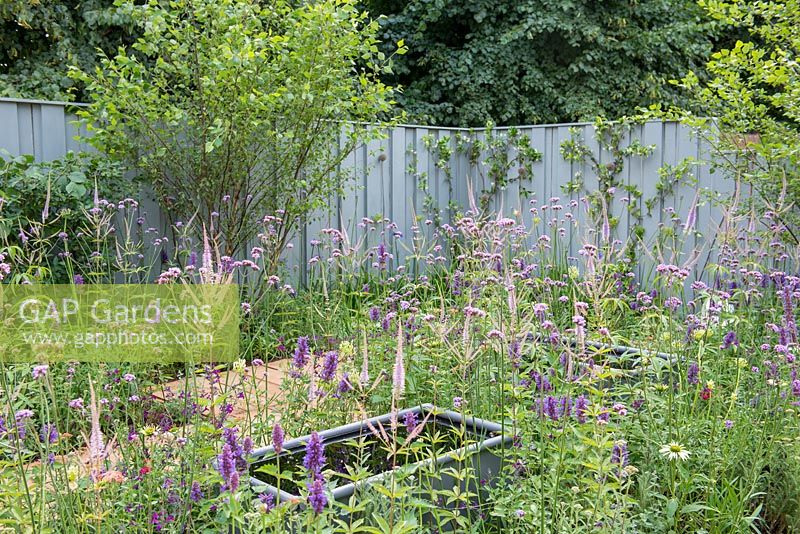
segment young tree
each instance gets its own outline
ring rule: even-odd
[[[299,4],[282,0],[265,3],[254,0],[151,0],[143,7],[126,0],[117,3],[143,31],[130,54],[121,49],[115,57],[104,57],[93,72],[75,71],[74,76],[86,84],[92,105],[81,114],[95,134],[90,141],[105,154],[131,162],[153,186],[164,208],[174,220],[187,220],[195,215],[203,221],[230,256],[254,238],[265,214],[278,216],[283,222],[275,227],[272,269],[298,223],[325,205],[330,194],[342,185],[336,166],[356,145],[377,132],[365,123],[392,117],[393,89],[382,82],[379,76],[388,70],[390,59],[377,49],[378,24],[347,0],[328,0]]]
[[[700,3],[712,17],[736,31],[744,30],[745,38],[736,42],[731,48],[714,53],[706,66],[708,80],[704,81],[691,71],[679,84],[693,99],[697,113],[680,112],[679,117],[707,133],[712,142],[714,162],[732,175],[752,186],[761,202],[761,208],[786,226],[788,237],[797,242],[800,237],[800,129],[800,31],[800,4],[799,0],[777,1],[728,1],[706,0]],[[712,122],[704,117],[714,117]]]

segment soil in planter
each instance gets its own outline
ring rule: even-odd
[[[474,428],[466,427],[466,433],[462,435],[461,428],[454,426],[447,421],[431,418],[425,425],[419,435],[406,445],[402,445],[408,436],[408,430],[401,423],[396,430],[396,440],[400,449],[394,459],[390,458],[389,447],[366,427],[361,435],[357,434],[347,435],[330,442],[323,441],[326,460],[325,473],[327,479],[336,481],[338,485],[349,484],[350,480],[343,475],[347,475],[347,466],[360,466],[372,475],[389,471],[396,467],[434,458],[446,453],[491,437],[491,435],[476,432]],[[254,462],[250,467],[250,474],[257,479],[274,487],[278,487],[277,477],[260,469],[266,466],[278,466],[281,474],[285,475],[290,474],[293,480],[281,479],[280,490],[297,495],[305,485],[306,480],[303,468],[305,449],[299,448],[281,453],[279,464],[276,457]],[[386,431],[391,439],[392,431],[386,426]],[[364,443],[360,444],[360,438],[364,438]]]

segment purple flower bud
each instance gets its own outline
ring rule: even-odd
[[[279,455],[283,449],[283,447],[285,436],[284,431],[279,423],[277,423],[273,426],[272,433],[272,442],[274,451]]]

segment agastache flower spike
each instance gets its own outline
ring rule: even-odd
[[[321,472],[326,460],[324,453],[324,446],[320,437],[316,431],[312,433],[306,446],[306,453],[303,461],[303,465],[310,474],[312,478],[316,479],[321,477]]]
[[[284,431],[279,423],[277,423],[273,426],[272,433],[272,440],[273,448],[276,454],[280,454],[283,449],[283,445],[285,437]]]
[[[218,471],[223,479],[225,488],[231,491],[235,491],[234,483],[238,487],[238,476],[236,480],[233,475],[238,475],[234,456],[233,452],[229,443],[225,443],[222,448],[222,452],[218,457]]]
[[[313,481],[307,484],[309,493],[308,498],[309,504],[316,514],[320,514],[328,504],[328,500],[324,490],[324,480],[321,478],[315,478]]]
[[[293,359],[292,364],[296,369],[300,369],[304,368],[308,361],[309,352],[308,337],[306,336],[299,337],[297,342],[297,346],[295,350]]]
[[[416,428],[418,424],[418,420],[415,412],[410,411],[405,414],[404,419],[404,424],[408,433],[411,434]]]
[[[627,442],[624,440],[620,440],[615,442],[613,446],[612,451],[611,463],[621,465],[619,466],[624,467],[629,463],[628,454]]]
[[[692,362],[689,367],[687,371],[687,380],[688,384],[693,385],[697,385],[699,382],[699,366],[696,362]]]
[[[338,353],[335,351],[330,351],[325,354],[322,369],[320,373],[320,378],[324,381],[329,382],[335,377],[338,364]]]

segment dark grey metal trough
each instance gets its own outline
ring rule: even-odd
[[[511,445],[513,437],[504,433],[507,429],[497,423],[463,415],[452,411],[440,410],[428,403],[414,408],[402,410],[397,413],[397,420],[402,422],[407,412],[415,412],[420,422],[428,415],[428,424],[436,424],[459,428],[464,427],[474,442],[465,447],[444,453],[435,458],[401,466],[396,468],[414,472],[435,463],[442,467],[457,461],[456,456],[468,458],[475,470],[475,477],[491,485],[502,469],[503,461],[503,450]],[[346,441],[360,437],[372,435],[368,422],[375,428],[379,423],[385,426],[389,424],[392,418],[391,414],[384,415],[319,432],[324,444]],[[358,482],[345,484],[335,487],[332,491],[332,499],[345,504],[355,492],[360,488],[385,479],[392,474],[392,470],[380,473]],[[249,482],[255,494],[272,494],[276,502],[286,502],[297,501],[300,497],[258,479],[257,475],[250,478]],[[306,444],[310,436],[306,436],[285,442],[280,456],[300,454],[304,453]],[[275,456],[274,448],[270,446],[254,450],[251,456],[252,463]],[[458,482],[448,475],[444,474],[435,483],[436,489],[453,488]]]

